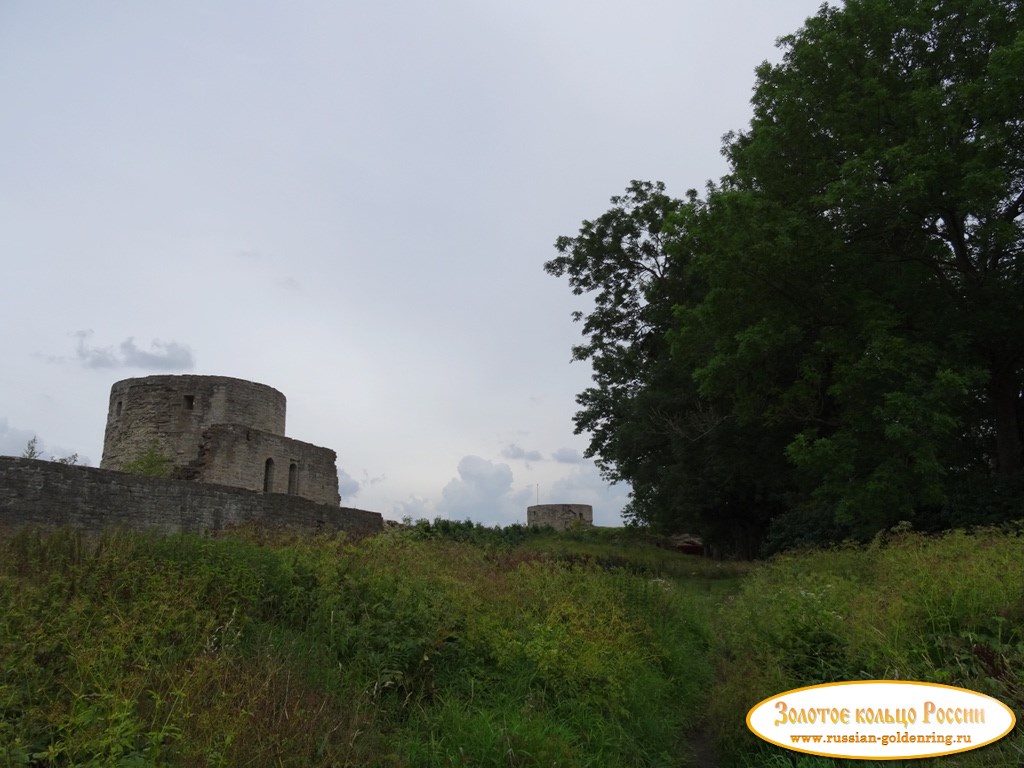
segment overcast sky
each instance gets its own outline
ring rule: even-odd
[[[543,270],[557,236],[576,233],[583,219],[599,216],[632,179],[663,180],[677,197],[725,173],[720,136],[748,125],[755,66],[779,57],[774,40],[799,28],[819,0],[465,0],[345,2],[341,0],[125,2],[6,0],[0,4],[0,211],[0,453],[19,454],[34,434],[50,456],[73,453],[99,465],[109,389],[119,379],[161,373],[226,375],[268,383],[288,396],[288,436],[337,450],[343,504],[381,512],[387,518],[438,516],[494,524],[524,522],[528,503],[593,503],[596,524],[618,525],[629,488],[604,484],[583,454],[588,438],[573,434],[574,396],[591,382],[587,365],[570,362],[570,346],[581,339],[569,313],[589,306]]]

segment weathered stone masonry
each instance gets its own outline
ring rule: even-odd
[[[328,504],[340,505],[335,451],[285,437],[286,398],[281,392],[266,385],[228,377],[184,375],[161,375],[117,381],[111,388],[101,469],[121,470],[153,450],[172,463],[172,478],[232,486],[250,490],[293,495]]]
[[[296,496],[263,493],[216,485],[142,476],[36,460],[0,456],[0,526],[38,525],[44,527],[66,526],[93,532],[118,527],[167,533],[212,533],[231,526],[249,523],[287,527],[305,532],[344,531],[356,536],[377,533],[383,529],[383,520],[379,513],[318,503]]]
[[[579,504],[542,504],[527,507],[527,520],[529,526],[548,526],[558,530],[567,530],[575,526],[591,527],[593,523],[593,509],[591,505]]]

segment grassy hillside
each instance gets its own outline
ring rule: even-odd
[[[674,556],[634,544],[632,567],[611,567],[580,551],[571,559],[544,552],[552,538],[455,526],[445,537],[424,526],[350,544],[341,539],[269,539],[255,531],[218,539],[109,534],[91,543],[72,533],[20,532],[0,542],[0,760],[9,765],[386,766],[687,766],[687,727],[696,721],[710,675],[704,587],[658,578],[650,569],[656,559]],[[715,565],[696,562],[711,574]]]
[[[976,531],[972,536],[956,531],[937,538],[896,530],[877,538],[872,546],[782,556],[748,574],[738,593],[717,613],[712,653],[718,673],[709,708],[719,738],[742,765],[818,768],[851,764],[803,755],[793,763],[786,751],[763,744],[750,734],[738,713],[779,692],[817,683],[866,679],[918,680],[958,686],[992,695],[1012,708],[1019,722],[1014,732],[998,743],[974,751],[930,760],[877,762],[879,766],[934,764],[944,767],[1017,768],[1024,764],[1024,546],[1022,532]]]
[[[993,694],[1021,712],[1024,651],[1024,538],[991,532],[931,539],[901,533],[868,549],[790,556],[759,566],[717,563],[661,550],[641,536],[620,531],[536,535],[517,527],[499,532],[468,524],[420,524],[355,543],[336,538],[304,539],[244,530],[218,539],[111,533],[92,541],[66,531],[0,533],[0,765],[69,766],[659,766],[825,766],[831,762],[767,746],[745,732],[745,711],[760,699],[788,688],[831,680],[891,677],[949,682]],[[1024,757],[1024,740],[1018,734],[977,752],[942,759],[942,765],[1017,766]]]

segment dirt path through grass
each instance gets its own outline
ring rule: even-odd
[[[713,739],[709,729],[703,725],[692,734],[690,744],[692,751],[692,764],[693,768],[718,768],[719,764],[713,745]]]

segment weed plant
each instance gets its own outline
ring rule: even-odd
[[[755,739],[744,727],[744,714],[759,701],[786,690],[820,683],[864,679],[918,680],[959,686],[994,696],[1014,710],[1020,724],[1024,706],[1024,540],[1019,531],[979,530],[969,535],[961,531],[933,537],[895,529],[868,546],[780,556],[747,576],[738,594],[725,603],[717,620],[713,653],[718,677],[710,705],[711,718],[728,765],[765,766],[837,766],[846,762],[788,752]],[[989,747],[941,758],[942,766],[1018,767],[1024,763],[1024,735],[1019,724],[1013,733]],[[878,761],[889,768],[932,761]]]

